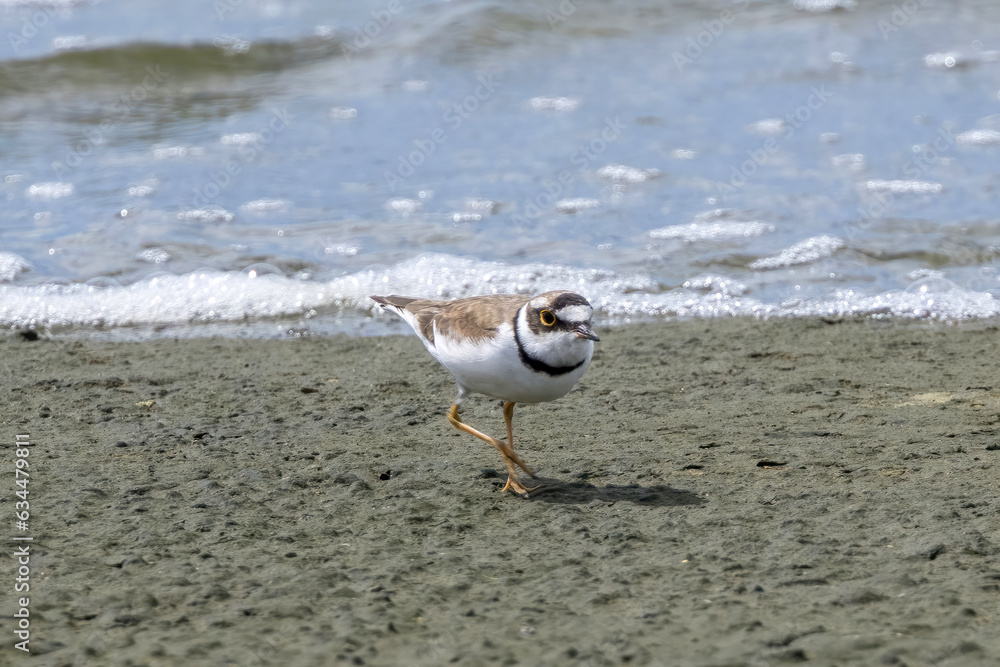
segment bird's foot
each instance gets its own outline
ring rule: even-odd
[[[519,479],[515,476],[509,475],[505,485],[501,491],[504,492],[512,490],[523,498],[529,498],[531,493],[540,489],[542,485],[537,485],[533,487],[527,487],[520,483]]]

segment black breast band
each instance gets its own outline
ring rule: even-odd
[[[534,371],[544,373],[551,376],[559,376],[573,371],[581,367],[587,359],[584,359],[573,365],[556,367],[548,364],[540,360],[529,355],[526,351],[522,343],[518,330],[518,319],[521,311],[519,310],[514,319],[513,324],[514,336],[518,351],[519,358],[524,365]]]

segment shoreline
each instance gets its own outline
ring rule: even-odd
[[[727,318],[603,328],[592,365],[575,390],[559,401],[519,409],[514,421],[516,450],[551,488],[529,500],[498,492],[506,476],[495,450],[449,426],[444,414],[454,397],[454,382],[414,338],[192,339],[116,343],[74,340],[1,340],[3,451],[13,467],[15,434],[31,436],[32,649],[39,664],[469,664],[636,664],[749,665],[808,660],[813,664],[983,664],[1000,658],[995,605],[1000,583],[1000,494],[997,490],[1000,334],[993,320],[951,325],[914,321]],[[504,423],[495,402],[472,396],[463,419],[484,432],[501,437]],[[22,655],[9,640],[0,650],[8,661]]]

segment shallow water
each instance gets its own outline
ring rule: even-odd
[[[682,316],[863,314],[956,320],[1000,315],[1000,223],[995,214],[1000,136],[1000,9],[990,2],[673,2],[657,3],[401,2],[67,2],[50,4],[0,3],[6,48],[0,47],[0,112],[6,120],[0,153],[6,207],[0,219],[0,324],[100,336],[275,335],[400,330],[386,315],[373,319],[367,294],[383,292],[445,297],[570,286],[589,296],[604,322]]]

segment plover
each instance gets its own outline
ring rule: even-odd
[[[500,452],[508,471],[508,480],[502,491],[511,489],[524,497],[539,487],[525,487],[518,478],[517,467],[533,477],[534,473],[513,450],[512,421],[515,403],[531,404],[555,400],[567,394],[585,372],[592,358],[595,341],[600,340],[591,327],[592,307],[584,297],[571,291],[551,291],[532,297],[517,295],[489,295],[446,301],[396,296],[371,296],[375,302],[399,315],[411,326],[428,350],[457,379],[458,395],[447,414],[450,423],[456,428],[486,441]],[[471,391],[502,400],[508,441],[499,441],[462,422],[459,413],[464,397]]]

